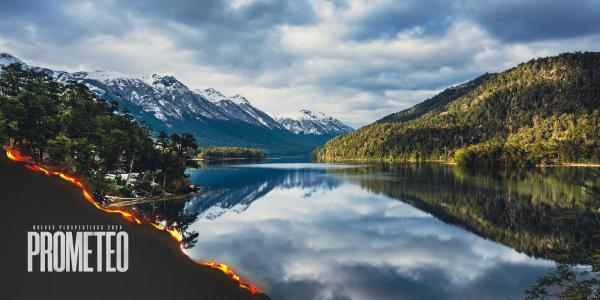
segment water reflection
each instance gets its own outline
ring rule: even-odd
[[[189,215],[197,215],[201,218],[215,219],[227,211],[243,212],[254,201],[264,196],[276,188],[286,189],[299,188],[304,191],[303,197],[307,197],[321,190],[331,190],[339,185],[340,180],[325,175],[326,168],[309,168],[307,164],[259,164],[255,165],[246,165],[238,167],[233,166],[225,167],[209,167],[190,173],[190,178],[193,182],[209,186],[212,189],[192,198],[185,206],[184,212]]]
[[[597,225],[595,217],[583,204],[589,197],[580,184],[592,170],[579,168],[550,168],[487,174],[470,174],[453,167],[430,165],[378,165],[362,169],[349,170],[338,174],[373,192],[379,193],[401,200],[413,206],[432,213],[438,218],[450,223],[467,228],[472,232],[506,245],[532,256],[551,259],[565,263],[586,263],[586,252],[595,248],[589,235]]]
[[[581,169],[552,169],[511,174],[467,174],[451,167],[436,165],[398,165],[330,166],[307,164],[261,164],[251,165],[208,167],[188,172],[193,182],[209,187],[205,192],[186,202],[166,203],[161,207],[144,206],[137,209],[183,227],[192,239],[188,253],[194,257],[225,262],[233,266],[276,299],[520,299],[524,290],[553,263],[546,259],[558,261],[578,261],[582,249],[588,248],[585,236],[591,224],[588,217],[577,204],[587,196],[576,183],[586,174]]]

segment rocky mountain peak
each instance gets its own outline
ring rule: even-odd
[[[286,117],[276,117],[277,121],[287,129],[297,134],[318,135],[339,135],[355,130],[349,126],[348,126],[339,120],[320,112],[313,112],[307,109],[301,109],[298,113],[290,115]]]
[[[0,53],[0,65],[7,65],[16,63],[21,64],[25,64],[21,60],[15,57],[10,54],[6,53]]]

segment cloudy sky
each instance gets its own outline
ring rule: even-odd
[[[155,73],[172,74],[192,88],[214,87],[227,94],[242,94],[268,113],[286,114],[305,108],[330,114],[358,128],[388,114],[408,107],[423,100],[448,86],[468,80],[484,72],[497,72],[529,59],[569,51],[600,51],[600,0],[469,0],[457,1],[435,0],[298,0],[287,3],[275,0],[92,1],[74,0],[43,1],[0,0],[0,51],[10,53],[29,63],[68,71],[85,70],[110,70],[132,75]]]

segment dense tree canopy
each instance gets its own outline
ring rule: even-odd
[[[217,160],[240,159],[252,159],[259,160],[267,158],[267,154],[263,149],[240,147],[208,147],[210,148],[205,148],[200,151],[197,158],[207,160]]]
[[[4,67],[0,73],[0,142],[7,147],[14,147],[29,155],[37,161],[76,175],[85,180],[97,195],[114,194],[124,194],[130,196],[142,194],[156,194],[164,192],[178,192],[184,190],[188,184],[184,173],[186,160],[196,154],[192,151],[197,148],[194,138],[188,134],[173,134],[169,136],[163,133],[154,138],[150,129],[139,124],[126,112],[120,111],[116,103],[108,103],[93,96],[84,85],[73,82],[58,83],[44,73],[23,67],[17,63]]]
[[[533,60],[501,73],[484,75],[470,82],[451,88],[412,108],[393,114],[359,130],[333,139],[315,152],[318,159],[331,160],[357,159],[406,161],[425,160],[453,160],[464,161],[469,158],[472,164],[491,165],[480,160],[494,159],[496,164],[546,164],[566,162],[600,162],[600,59],[600,53],[581,53],[563,54],[559,56]]]

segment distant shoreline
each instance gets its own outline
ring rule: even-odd
[[[191,160],[198,161],[214,162],[225,161],[239,161],[258,160],[262,160],[268,158],[267,152],[263,149],[243,147],[209,147],[200,150],[198,154]]]
[[[543,168],[548,167],[583,167],[596,168],[600,168],[600,163],[584,163],[568,162],[568,163],[548,164],[539,164],[535,166],[538,167]]]
[[[264,158],[260,159],[256,158],[233,157],[231,157],[229,158],[210,159],[198,158],[191,159],[189,160],[196,161],[212,162],[229,161],[252,161],[256,161],[270,159],[277,159],[275,158]]]
[[[334,162],[340,163],[345,162],[352,162],[356,161],[365,162],[393,163],[404,163],[408,164],[427,163],[434,163],[455,166],[458,164],[454,161],[436,160],[422,160],[416,161],[412,160],[404,161],[400,161],[381,159],[367,159],[355,158],[353,159],[345,159],[323,160],[317,160],[317,162],[329,163]],[[546,164],[537,164],[534,166],[538,168],[557,167],[579,167],[596,168],[600,168],[600,163],[593,163],[571,162],[564,162],[566,163]]]

